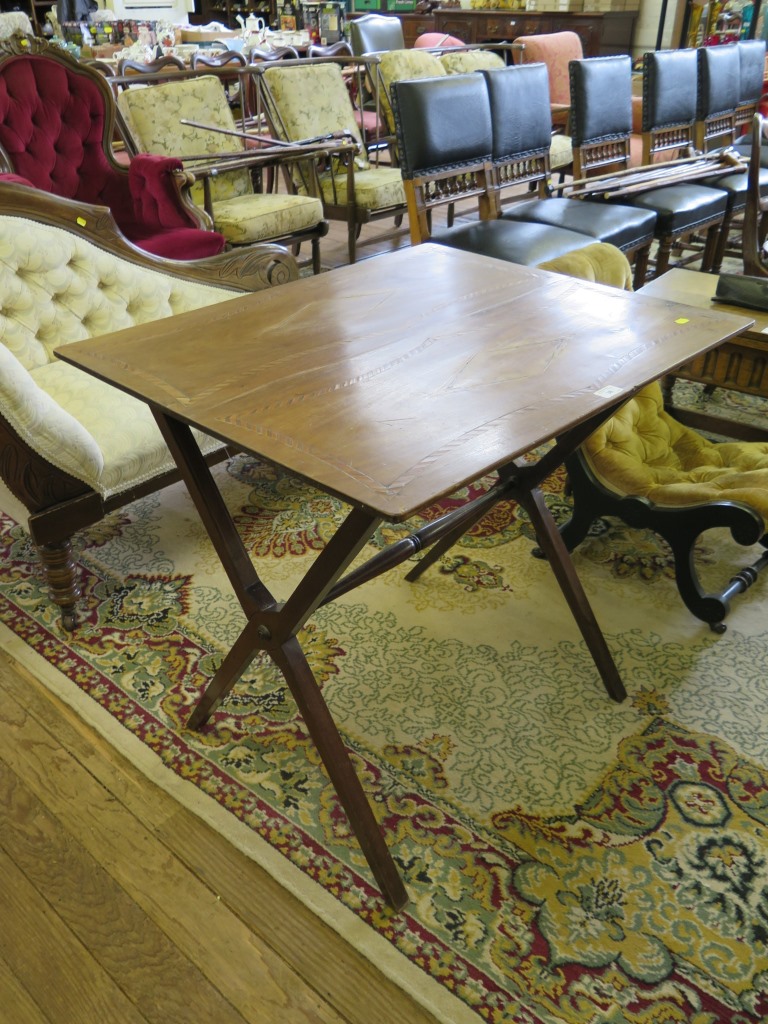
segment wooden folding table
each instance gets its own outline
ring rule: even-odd
[[[62,358],[148,403],[174,456],[243,609],[247,623],[190,718],[190,726],[200,728],[259,651],[267,652],[284,674],[382,893],[396,909],[407,901],[407,893],[296,635],[315,609],[443,538],[454,539],[496,501],[511,497],[526,509],[610,697],[623,700],[624,687],[566,550],[537,488],[611,411],[643,385],[744,330],[750,319],[684,307],[427,243],[332,272],[59,349]],[[291,595],[283,600],[273,595],[254,567],[190,430],[193,426],[289,471],[349,503],[350,513]],[[344,575],[382,520],[401,521],[494,470],[499,480],[482,498],[435,521]],[[554,444],[534,460],[521,458],[553,440]]]

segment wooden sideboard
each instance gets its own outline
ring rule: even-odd
[[[439,8],[431,13],[423,14],[376,10],[370,13],[385,13],[401,20],[406,47],[412,47],[419,35],[429,32],[440,32],[452,35],[467,43],[512,41],[519,36],[569,30],[574,31],[581,37],[585,57],[631,53],[632,36],[638,11],[590,13],[535,12],[503,10],[472,10],[456,8]],[[271,21],[275,20],[276,0],[195,0],[200,13],[189,18],[192,23],[202,23],[217,20],[237,29],[235,13],[255,13]],[[348,19],[363,16],[364,10],[346,14]],[[387,0],[377,0],[385,7]]]
[[[638,11],[584,13],[537,12],[502,10],[472,10],[453,8],[438,9],[433,12],[433,31],[443,32],[457,37],[468,43],[512,41],[521,36],[562,31],[574,31],[581,37],[585,57],[630,54],[632,50],[632,36]]]

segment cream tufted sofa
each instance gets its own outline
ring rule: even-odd
[[[164,261],[129,248],[114,231],[108,210],[63,200],[27,187],[2,182],[0,192],[0,477],[29,515],[27,526],[40,552],[53,598],[61,608],[64,627],[73,628],[78,591],[71,545],[72,533],[99,520],[106,512],[176,479],[175,464],[146,405],[55,358],[56,347],[232,298],[235,294],[297,277],[295,260],[282,249],[270,245],[254,252],[248,273],[240,256],[233,258],[231,274],[219,257],[213,273],[207,263]],[[199,435],[202,452],[214,459],[224,454],[220,441]]]

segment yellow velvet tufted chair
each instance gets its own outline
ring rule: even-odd
[[[736,543],[768,547],[768,442],[713,442],[681,424],[665,411],[659,382],[645,386],[600,427],[566,463],[573,504],[572,517],[559,529],[568,549],[573,550],[586,536],[596,517],[615,516],[633,527],[654,530],[672,548],[678,592],[690,612],[721,633],[731,598],[751,586],[761,569],[768,565],[768,552],[762,553],[755,563],[739,571],[718,593],[705,593],[694,565],[694,546],[701,533],[716,527],[727,527]],[[609,243],[596,243],[538,265],[542,269],[593,282],[632,290],[632,272],[625,254]],[[458,540],[455,536],[433,546],[409,573],[406,579],[414,580]],[[533,552],[543,558],[540,548]]]
[[[751,586],[768,562],[768,553],[763,552],[754,564],[739,571],[718,593],[706,593],[695,568],[694,547],[699,536],[708,529],[725,526],[739,544],[768,546],[768,442],[714,442],[678,422],[664,410],[662,390],[658,381],[642,389],[590,437],[567,465],[574,505],[573,516],[560,531],[570,550],[583,540],[596,517],[616,516],[632,527],[651,529],[667,541],[672,551],[679,594],[691,613],[722,633],[731,598]]]
[[[681,424],[665,411],[661,386],[655,382],[643,388],[596,431],[566,464],[573,501],[573,515],[560,531],[570,551],[585,538],[595,518],[614,515],[633,527],[653,530],[671,545],[678,591],[688,609],[718,632],[723,632],[730,599],[753,584],[760,570],[768,564],[768,553],[762,553],[755,563],[739,571],[717,594],[704,592],[694,563],[694,546],[701,533],[716,527],[729,528],[736,543],[768,547],[768,442],[714,442]],[[542,264],[542,268],[619,287],[631,288],[627,259],[610,245],[599,244]]]

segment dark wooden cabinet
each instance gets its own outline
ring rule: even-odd
[[[196,0],[196,15],[190,15],[190,24],[207,24],[214,21],[236,30],[240,27],[236,19],[238,14],[245,19],[251,14],[264,18],[268,24],[276,24],[277,17],[275,0]]]
[[[585,57],[631,53],[632,36],[638,11],[588,13],[538,12],[499,10],[470,10],[450,8],[438,9],[434,12],[434,31],[450,33],[468,43],[512,41],[521,36],[562,31],[574,31],[581,37]]]
[[[408,48],[413,47],[418,36],[435,31],[434,19],[432,14],[401,13],[397,15],[402,23],[405,46]]]
[[[454,36],[468,43],[512,41],[521,36],[568,30],[575,32],[581,37],[585,57],[630,53],[637,11],[590,13],[535,12],[503,10],[471,10],[455,8],[438,9],[430,14],[376,11],[401,20],[406,47],[412,47],[419,35],[429,32],[439,32]],[[279,4],[274,0],[196,0],[201,11],[189,21],[203,23],[215,20],[237,29],[236,15],[254,13],[275,23]],[[348,19],[362,16],[363,11],[346,15]],[[387,0],[377,0],[384,5]]]

